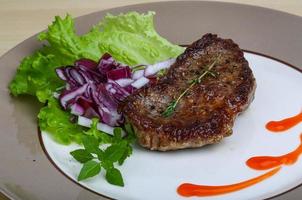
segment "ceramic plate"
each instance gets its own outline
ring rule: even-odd
[[[247,111],[238,117],[235,124],[233,135],[225,139],[222,143],[198,149],[163,153],[148,151],[136,146],[133,154],[121,168],[123,173],[126,186],[122,188],[109,185],[99,177],[75,184],[74,180],[79,170],[80,166],[72,160],[68,152],[77,147],[73,145],[66,147],[53,142],[45,133],[38,135],[36,119],[37,113],[41,105],[31,97],[12,98],[8,93],[7,86],[14,74],[20,60],[41,46],[33,37],[25,41],[4,55],[0,60],[0,83],[1,132],[0,149],[1,153],[0,178],[1,191],[13,199],[99,199],[100,195],[120,199],[186,199],[177,194],[176,190],[179,185],[184,182],[207,185],[226,185],[236,183],[256,177],[265,173],[270,170],[259,171],[248,168],[245,164],[246,160],[255,155],[279,156],[292,151],[299,146],[300,142],[299,138],[302,128],[300,124],[281,134],[272,133],[265,129],[265,124],[271,120],[278,120],[298,114],[301,110],[302,95],[301,91],[302,79],[301,72],[293,67],[302,65],[302,57],[298,55],[302,50],[302,38],[300,34],[302,30],[302,18],[284,13],[262,8],[235,4],[185,1],[187,2],[167,2],[136,5],[98,12],[78,18],[76,21],[78,32],[83,33],[100,20],[108,12],[116,14],[133,10],[143,12],[150,10],[156,11],[155,25],[160,34],[177,44],[188,44],[208,32],[216,33],[223,38],[231,38],[243,48],[251,51],[245,51],[245,56],[249,62],[257,80],[256,97]],[[240,191],[212,197],[209,199],[263,199],[273,197],[294,188],[302,183],[302,161],[298,160],[295,164],[288,166],[282,166],[278,173],[262,182]],[[301,188],[278,198],[298,199],[302,192]]]
[[[135,146],[133,154],[121,168],[125,181],[125,187],[121,188],[107,184],[103,177],[104,173],[93,179],[80,182],[81,185],[97,193],[116,199],[139,199],[145,194],[150,194],[143,198],[147,200],[160,199],[185,199],[178,195],[176,191],[177,187],[184,182],[209,185],[226,185],[236,183],[259,176],[269,170],[259,171],[248,168],[244,163],[251,157],[265,155],[269,156],[284,155],[298,147],[300,143],[299,135],[302,129],[302,124],[295,127],[283,133],[273,133],[265,129],[265,124],[272,119],[285,118],[300,113],[302,98],[301,86],[302,82],[302,73],[295,69],[285,64],[269,58],[251,53],[245,53],[245,57],[248,61],[254,73],[257,83],[255,98],[248,110],[239,116],[235,123],[232,136],[226,138],[219,144],[197,149],[192,149],[170,152],[152,152]],[[246,189],[223,195],[219,195],[210,199],[261,199],[273,196],[300,184],[302,179],[302,160],[289,167],[284,167],[275,175],[267,180]],[[78,163],[68,153],[81,147],[77,145],[64,146],[54,142],[47,133],[42,133],[42,144],[53,163],[66,175],[75,181],[82,165]],[[291,102],[286,104],[283,102]]]

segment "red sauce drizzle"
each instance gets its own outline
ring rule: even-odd
[[[278,132],[285,131],[291,128],[301,122],[302,122],[302,112],[295,116],[278,121],[271,121],[266,124],[266,128],[271,131],[274,132]]]
[[[189,183],[184,183],[179,186],[177,190],[178,194],[185,197],[198,196],[200,197],[205,196],[211,196],[224,194],[240,190],[258,183],[274,175],[281,169],[280,165],[289,165],[294,164],[302,153],[302,133],[300,136],[300,145],[293,151],[287,154],[280,156],[275,157],[273,156],[261,156],[253,157],[247,160],[246,163],[250,168],[258,170],[262,170],[273,169],[266,173],[254,178],[241,182],[229,185],[216,186],[200,185],[193,184]],[[271,131],[276,132],[286,131],[301,122],[302,122],[302,112],[298,114],[298,115],[278,121],[271,121],[266,124],[266,128]]]
[[[200,196],[198,197],[207,196],[211,196],[223,194],[232,192],[240,190],[258,183],[272,176],[277,173],[280,169],[280,167],[277,168],[272,170],[264,174],[254,178],[238,183],[229,185],[217,186],[198,185],[187,183],[181,184],[178,188],[177,190],[178,194],[186,197],[195,196]]]
[[[246,163],[250,168],[258,170],[264,170],[273,168],[277,166],[284,165],[289,165],[294,164],[302,153],[302,133],[300,136],[300,145],[293,151],[287,154],[280,156],[275,157],[271,156],[261,156],[253,157],[247,160]]]

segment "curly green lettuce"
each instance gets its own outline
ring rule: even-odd
[[[183,52],[183,48],[177,45],[172,44],[158,34],[155,29],[153,20],[154,12],[148,12],[146,15],[135,12],[131,12],[126,14],[122,14],[115,16],[108,14],[98,26],[102,33],[102,40],[100,47],[102,52],[108,51],[113,57],[119,61],[129,65],[146,64],[152,64],[156,62],[166,60],[177,56]]]
[[[47,105],[41,109],[38,115],[39,125],[41,129],[41,130],[46,131],[51,134],[52,137],[56,142],[67,145],[71,143],[71,142],[82,143],[82,138],[84,134],[83,134],[85,130],[84,127],[80,126],[77,124],[71,122],[71,118],[72,116],[71,114],[67,112],[62,110],[57,99],[53,98],[49,98],[48,101]]]
[[[58,79],[55,73],[55,68],[61,66],[70,65],[76,60],[82,58],[88,58],[96,61],[106,52],[110,53],[114,58],[120,62],[130,65],[145,64],[150,64],[170,58],[175,57],[183,52],[183,48],[172,44],[162,37],[155,31],[153,21],[154,12],[149,12],[146,14],[140,14],[136,12],[131,12],[126,14],[122,14],[115,16],[108,14],[99,24],[95,26],[87,33],[81,36],[76,34],[74,22],[69,14],[63,19],[57,16],[46,32],[39,34],[38,39],[41,41],[47,41],[48,44],[33,54],[23,59],[14,78],[9,85],[9,89],[13,95],[27,94],[36,96],[40,102],[44,102],[51,97],[53,92],[64,83]]]

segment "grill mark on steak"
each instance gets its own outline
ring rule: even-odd
[[[254,77],[241,49],[231,39],[222,39],[213,34],[207,34],[189,46],[188,46],[184,53],[178,56],[175,63],[171,66],[166,75],[159,80],[157,84],[142,88],[131,95],[121,104],[120,109],[124,114],[127,121],[133,125],[138,141],[140,145],[149,149],[162,151],[196,147],[219,142],[225,137],[231,135],[234,121],[238,114],[247,108],[253,98],[256,85]],[[217,77],[205,76],[200,83],[194,85],[184,97],[178,103],[174,113],[168,118],[163,117],[162,113],[173,99],[175,99],[190,85],[189,81],[195,79],[216,59],[216,63],[212,70],[217,73]]]

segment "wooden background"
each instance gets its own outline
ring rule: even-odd
[[[13,47],[27,38],[40,31],[48,27],[46,26],[51,23],[55,15],[59,15],[63,16],[65,13],[69,13],[74,17],[90,13],[96,11],[109,8],[133,4],[160,1],[164,0],[0,0],[0,56]],[[226,2],[231,2],[254,5],[275,9],[294,14],[302,16],[302,0],[219,0]]]

